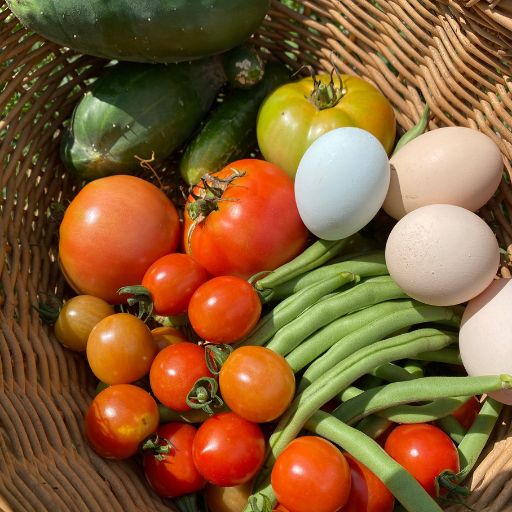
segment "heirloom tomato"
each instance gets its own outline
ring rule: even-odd
[[[59,230],[59,262],[65,278],[75,291],[99,297],[110,303],[122,303],[126,298],[116,292],[121,287],[140,283],[148,267],[161,256],[176,250],[179,240],[179,218],[175,207],[162,191],[149,182],[134,176],[115,175],[92,181],[82,188],[67,207]]]
[[[246,279],[258,272],[273,270],[298,255],[306,246],[308,231],[301,220],[296,206],[293,181],[284,171],[275,165],[258,159],[245,159],[233,162],[212,177],[204,178],[193,190],[188,199],[185,209],[184,237],[183,241],[186,252],[192,256],[213,276],[234,275]]]
[[[374,86],[362,78],[343,74],[336,78],[327,74],[321,74],[314,78],[309,77],[283,85],[273,91],[264,101],[260,108],[257,121],[257,136],[259,147],[264,158],[285,170],[290,176],[294,177],[299,163],[306,149],[321,135],[336,128],[347,127],[358,127],[371,133],[378,139],[389,154],[393,146],[396,133],[396,123],[394,111],[388,99]]]

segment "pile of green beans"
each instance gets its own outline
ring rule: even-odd
[[[501,405],[487,397],[473,426],[467,432],[451,414],[471,397],[503,389],[512,389],[512,377],[505,375],[469,377],[455,369],[461,365],[458,341],[461,307],[440,307],[423,304],[408,297],[389,276],[382,250],[369,249],[364,252],[346,254],[355,238],[332,242],[319,239],[292,261],[270,273],[254,277],[251,281],[261,297],[266,311],[255,329],[235,347],[251,345],[264,346],[284,356],[296,375],[297,387],[294,399],[279,421],[269,441],[268,456],[256,481],[251,503],[243,512],[251,512],[264,501],[276,502],[269,480],[274,461],[288,444],[305,429],[327,438],[362,462],[381,479],[405,509],[416,512],[439,512],[441,507],[406,470],[394,461],[374,440],[394,423],[413,423],[434,422],[448,433],[458,446],[461,472],[453,478],[461,482],[471,470],[482,451],[501,410]],[[334,398],[339,404],[330,414],[320,409]]]

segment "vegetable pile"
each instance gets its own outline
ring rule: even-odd
[[[511,281],[495,279],[500,263],[500,247],[492,230],[476,213],[495,193],[504,170],[499,150],[488,136],[461,126],[427,131],[428,107],[417,125],[397,140],[395,114],[386,96],[366,80],[332,71],[297,79],[285,65],[265,61],[246,40],[264,16],[269,2],[211,1],[212,18],[194,19],[184,2],[172,2],[174,14],[137,12],[138,2],[117,2],[129,29],[110,46],[111,7],[91,1],[95,30],[88,28],[88,16],[71,27],[75,49],[113,59],[76,106],[61,139],[62,162],[80,186],[60,224],[59,265],[72,292],[57,312],[41,304],[41,316],[54,323],[55,338],[69,349],[83,354],[98,385],[84,420],[85,436],[93,450],[107,459],[136,458],[152,490],[184,511],[237,512],[344,512],[439,511],[446,503],[461,503],[469,492],[463,484],[482,452],[504,404],[512,404],[511,327],[505,321],[512,291]],[[46,16],[46,1],[9,2],[24,21],[58,42],[72,44]],[[213,31],[214,21],[236,11],[237,26]],[[66,19],[74,3],[67,0],[55,15]],[[155,173],[159,186],[146,178],[140,167]],[[158,175],[165,165],[173,167],[172,177]],[[185,32],[182,38],[166,37],[174,30]]]

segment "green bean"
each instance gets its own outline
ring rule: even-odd
[[[512,387],[512,377],[503,375],[499,376],[467,377],[423,377],[409,381],[392,383],[369,390],[339,405],[332,414],[344,422],[352,424],[370,414],[397,406],[414,402],[430,401],[443,398],[462,397],[461,399],[457,398],[458,406],[467,401],[470,396]],[[450,406],[455,402],[447,402],[442,405],[449,411],[444,416],[451,414]],[[397,413],[401,409],[396,409],[385,416],[389,419],[393,412]]]
[[[364,277],[384,275],[388,274],[383,251],[379,250],[357,255],[350,259],[341,262],[325,265],[290,280],[272,290],[272,301],[281,300],[307,286],[332,275],[341,272],[349,272]]]
[[[290,352],[311,334],[334,320],[347,314],[374,304],[388,300],[407,297],[404,293],[390,277],[385,282],[373,282],[369,279],[347,290],[341,292],[329,299],[314,305],[306,312],[279,330],[266,346],[275,352],[285,355]]]
[[[263,290],[275,287],[286,282],[295,277],[318,267],[342,251],[350,241],[351,236],[341,240],[331,241],[319,239],[308,247],[299,255],[292,260],[279,267],[264,277],[256,281],[255,286],[256,290]]]
[[[404,370],[405,370],[416,378],[423,377],[424,377],[424,368],[425,364],[418,361],[406,360],[402,366]]]
[[[456,348],[447,348],[443,350],[434,352],[430,351],[426,351],[416,355],[416,359],[421,361],[436,362],[448,364],[461,366],[462,362],[460,354],[458,347]]]
[[[405,369],[400,366],[393,363],[388,363],[379,366],[370,372],[370,375],[375,376],[385,381],[390,382],[396,382],[407,381],[415,379],[416,377]]]
[[[392,155],[396,154],[399,150],[409,142],[423,133],[427,127],[430,111],[428,104],[426,104],[423,111],[422,115],[419,120],[417,124],[410,129],[404,133],[397,143],[394,149]]]
[[[343,272],[336,274],[309,286],[295,293],[284,300],[260,320],[252,332],[241,342],[236,345],[236,347],[251,345],[263,345],[281,328],[297,317],[304,311],[328,294],[350,282],[356,281],[360,278],[350,273]]]
[[[447,416],[439,419],[435,422],[443,431],[449,435],[454,442],[458,445],[462,440],[468,431],[463,427],[457,419],[451,415]]]
[[[399,328],[425,322],[444,321],[453,325],[458,325],[460,320],[450,308],[431,306],[410,300],[403,302],[396,302],[398,307],[388,315],[376,318],[360,328],[340,339],[327,351],[307,368],[298,386],[300,392],[322,375],[330,368],[349,355],[358,350],[394,333]],[[364,310],[368,312],[371,308]],[[297,368],[299,364],[292,367]]]
[[[380,417],[375,415],[371,415],[362,419],[355,427],[362,432],[373,439],[375,439],[382,435],[386,430],[394,424],[385,418]]]

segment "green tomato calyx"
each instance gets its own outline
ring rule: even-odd
[[[341,76],[336,67],[333,67],[330,74],[330,80],[327,84],[318,79],[312,71],[311,75],[313,80],[313,89],[308,99],[318,110],[322,110],[332,108],[338,104],[346,93],[347,91],[344,87]],[[335,84],[334,75],[337,77],[338,84]]]

